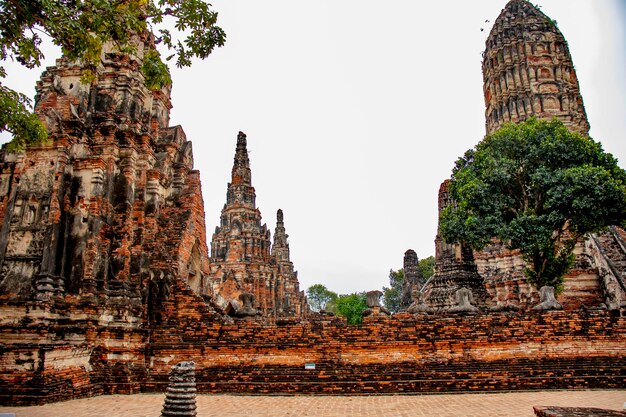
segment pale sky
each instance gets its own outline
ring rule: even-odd
[[[181,124],[194,147],[195,166],[201,173],[209,241],[225,201],[238,131],[246,132],[258,207],[273,233],[277,208],[283,208],[292,257],[303,290],[318,282],[339,293],[379,289],[388,283],[388,270],[401,268],[404,251],[412,247],[421,258],[433,255],[437,221],[437,193],[440,183],[449,177],[455,160],[484,137],[484,107],[480,56],[491,25],[507,1],[501,0],[428,2],[351,0],[215,0],[211,1],[228,36],[226,45],[189,69],[173,69],[172,125]],[[590,135],[626,165],[626,0],[537,0],[545,13],[557,22],[569,44],[591,127]],[[10,68],[8,84],[32,96],[41,69],[30,72]],[[47,65],[53,64],[54,53],[49,53]]]

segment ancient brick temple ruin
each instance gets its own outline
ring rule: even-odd
[[[529,2],[524,0],[511,0],[496,20],[486,42],[486,49],[483,55],[483,71],[487,134],[492,133],[506,122],[519,122],[534,117],[548,119],[557,118],[573,131],[588,135],[589,127],[576,75],[566,40],[553,21]],[[540,293],[527,283],[523,271],[524,263],[518,251],[509,251],[501,244],[495,241],[482,251],[473,251],[461,244],[449,245],[437,235],[436,242],[436,267],[434,276],[426,287],[418,287],[427,305],[436,308],[456,308],[456,291],[461,288],[471,289],[475,304],[494,309],[508,309],[529,308],[539,303]],[[566,276],[563,293],[559,297],[560,304],[567,309],[607,307],[615,309],[626,302],[626,233],[618,227],[613,227],[604,234],[591,236],[577,245],[575,266]],[[445,180],[439,191],[439,211],[452,203],[448,193],[449,182]]]
[[[0,156],[0,404],[34,404],[109,393],[165,392],[171,367],[180,362],[194,361],[197,392],[334,394],[626,387],[626,321],[622,269],[626,263],[623,230],[615,228],[580,245],[577,267],[567,279],[563,311],[532,310],[540,296],[521,279],[519,257],[498,247],[478,253],[437,240],[437,273],[426,283],[419,274],[416,253],[405,253],[410,306],[407,311],[389,316],[374,304],[361,326],[348,326],[345,319],[322,314],[308,314],[290,258],[282,211],[278,211],[273,246],[256,204],[244,134],[239,134],[226,203],[208,253],[203,204],[198,172],[194,170],[191,144],[180,127],[169,127],[170,89],[147,90],[140,70],[142,55],[128,57],[109,48],[102,58],[95,85],[80,83],[81,67],[62,59],[45,71],[37,88],[36,112],[48,127],[52,143],[17,153],[2,152]],[[490,123],[497,123],[524,112],[556,114],[585,129],[583,111],[565,42],[547,18],[524,0],[511,0],[494,26],[484,59],[497,58],[486,77],[487,105],[499,110]],[[509,104],[502,89],[516,87],[516,101]],[[148,35],[138,38],[139,51],[152,46]],[[440,205],[447,204],[446,187],[441,188]],[[501,87],[490,87],[499,78]],[[568,84],[560,81],[568,73]]]
[[[243,293],[253,294],[259,314],[269,317],[284,319],[290,317],[299,317],[309,311],[304,292],[299,290],[299,284],[290,255],[282,210],[278,209],[276,227],[273,247],[270,242],[270,232],[265,224],[261,225],[261,214],[255,203],[256,197],[251,181],[251,173],[245,133],[239,132],[238,136],[231,181],[228,185],[227,200],[220,217],[220,224],[215,230],[211,244],[210,286],[215,300],[227,313],[235,314],[244,306],[237,302]]]
[[[140,72],[140,58],[119,54],[109,49],[103,56],[96,85],[85,84],[80,81],[82,68],[63,59],[58,60],[56,67],[47,68],[37,86],[36,111],[48,128],[51,145],[29,148],[25,153],[8,153],[3,150],[1,156],[0,217],[2,224],[0,235],[0,294],[11,302],[33,299],[43,301],[65,297],[85,297],[97,304],[135,307],[129,317],[142,314],[150,299],[160,291],[161,283],[173,277],[184,277],[194,289],[199,290],[200,278],[208,273],[208,264],[203,205],[198,171],[193,170],[192,147],[180,126],[169,127],[170,94],[167,87],[154,91],[147,90]],[[136,40],[141,49],[150,47],[149,37]]]

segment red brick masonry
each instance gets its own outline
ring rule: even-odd
[[[0,306],[0,369],[0,401],[4,404],[34,404],[105,393],[125,393],[163,391],[172,365],[182,360],[196,361],[199,392],[292,394],[297,393],[331,394],[513,390],[517,389],[626,388],[626,318],[617,311],[576,311],[541,313],[493,313],[486,315],[415,316],[400,313],[390,318],[368,318],[362,326],[347,326],[344,320],[319,317],[309,321],[270,325],[248,320],[228,321],[207,308],[203,300],[184,283],[176,281],[168,299],[157,307],[161,313],[159,322],[135,321],[122,306],[116,311],[90,307],[87,299],[66,297],[65,305],[36,303]],[[315,363],[315,370],[305,369],[305,363]],[[59,309],[70,313],[55,316]]]

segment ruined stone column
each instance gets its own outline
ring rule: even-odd
[[[169,377],[169,384],[166,392],[166,396],[162,412],[160,417],[194,417],[197,415],[196,410],[196,393],[195,370],[195,363],[191,361],[181,362],[173,366]]]

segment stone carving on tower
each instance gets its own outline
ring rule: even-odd
[[[521,122],[532,116],[548,119],[556,117],[572,130],[584,135],[588,134],[589,126],[574,67],[567,43],[555,22],[526,0],[511,0],[506,6],[495,21],[487,40],[482,65],[484,85],[486,128],[488,134],[494,132],[506,122]]]
[[[230,306],[237,305],[240,293],[254,294],[255,306],[266,318],[298,317],[307,313],[307,305],[304,293],[300,291],[296,273],[290,260],[288,243],[283,220],[282,210],[278,210],[274,247],[271,247],[270,232],[262,220],[260,211],[256,206],[256,193],[251,181],[251,174],[246,135],[239,131],[237,142],[231,181],[227,188],[227,200],[220,215],[220,225],[216,227],[211,244],[210,287],[216,303],[230,314]]]

